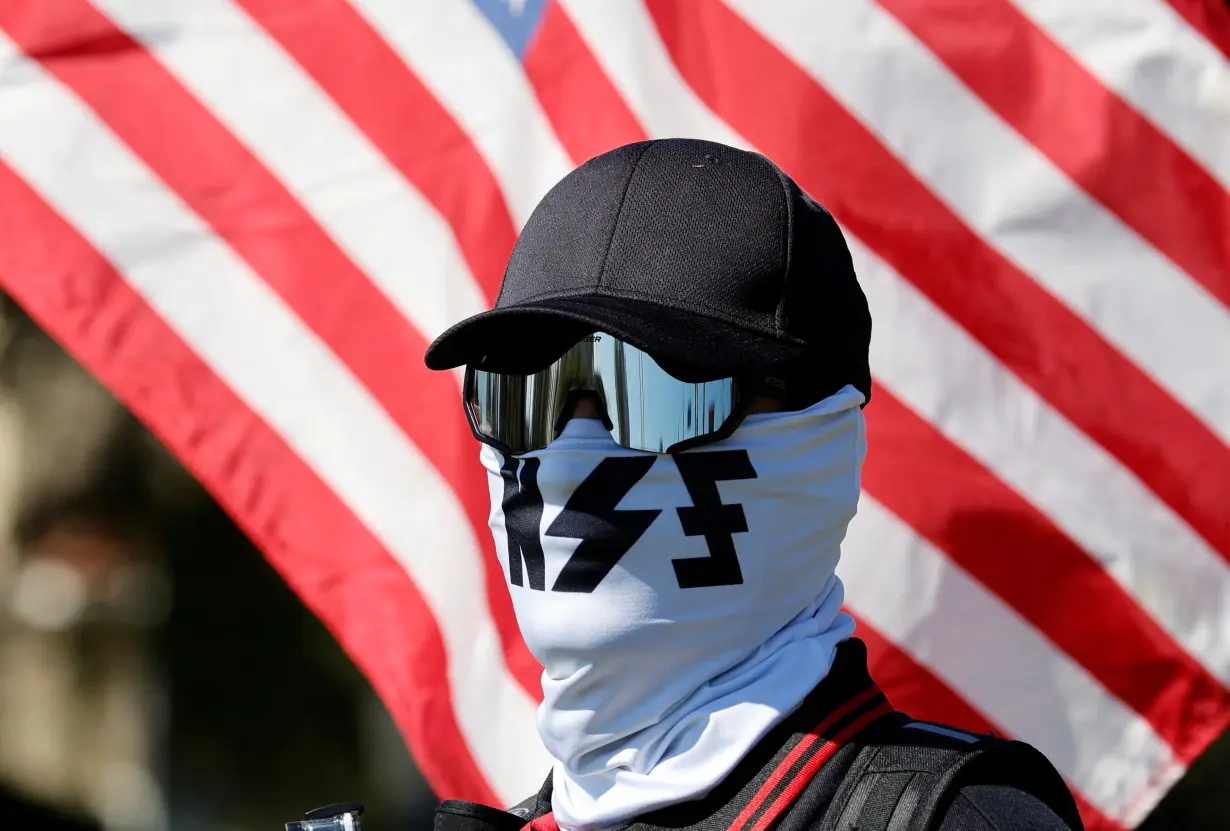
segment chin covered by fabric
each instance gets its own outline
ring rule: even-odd
[[[861,392],[849,387],[803,411],[749,415],[730,438],[672,456],[625,450],[594,420],[574,418],[546,449],[511,458],[483,446],[492,502],[490,522],[526,645],[544,668],[538,731],[555,761],[553,808],[561,828],[578,831],[611,827],[657,807],[702,797],[728,774],[748,750],[795,708],[827,673],[837,645],[853,633],[853,620],[841,611],[843,588],[835,574],[841,542],[856,509],[866,445]]]

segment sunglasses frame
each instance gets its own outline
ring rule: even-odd
[[[615,438],[613,424],[607,411],[608,405],[603,391],[598,384],[572,386],[568,388],[554,417],[553,436],[545,445],[516,451],[508,444],[486,434],[480,430],[470,399],[470,392],[477,388],[476,372],[480,371],[495,375],[506,375],[524,378],[544,370],[528,373],[499,373],[479,369],[472,364],[467,364],[461,394],[467,422],[475,439],[507,456],[516,457],[543,449],[558,437],[564,422],[564,414],[569,412],[579,396],[585,393],[593,393],[603,405],[601,419],[617,444],[628,449],[641,452],[673,454],[728,438],[746,418],[755,394],[769,387],[779,387],[781,382],[773,378],[733,375],[707,382],[726,381],[731,384],[733,401],[728,415],[716,430],[675,442],[662,450],[652,450],[624,445]],[[644,353],[666,375],[682,384],[694,383],[680,380],[665,369],[648,353]],[[605,333],[596,333],[627,346],[623,341]],[[577,342],[578,344],[594,336],[590,335]],[[545,369],[561,359],[547,363]],[[564,353],[576,347],[576,343]]]

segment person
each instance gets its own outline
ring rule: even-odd
[[[492,528],[523,639],[544,670],[537,729],[554,762],[542,790],[511,810],[450,800],[437,809],[436,831],[539,829],[589,831],[619,827],[757,831],[768,829],[1079,829],[1081,822],[1068,788],[1048,762],[1027,744],[918,721],[895,711],[873,681],[836,573],[841,543],[857,506],[866,444],[863,409],[871,400],[870,314],[841,231],[829,213],[764,156],[701,140],[669,139],[629,144],[593,158],[563,178],[539,203],[514,246],[494,308],[451,326],[430,345],[424,360],[433,371],[465,366],[463,405],[490,479]]]

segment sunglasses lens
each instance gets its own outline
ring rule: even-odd
[[[526,375],[494,373],[471,367],[467,368],[465,384],[466,413],[477,438],[515,455],[545,448],[555,436],[559,418],[573,391],[594,392],[605,407],[612,438],[623,447],[652,452],[667,452],[682,442],[692,442],[719,434],[739,414],[744,397],[741,385],[732,377],[695,383],[682,381],[667,373],[649,354],[601,332],[583,339],[545,369]]]

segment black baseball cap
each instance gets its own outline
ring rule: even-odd
[[[627,144],[589,160],[559,181],[534,209],[512,252],[494,308],[459,322],[440,335],[425,352],[429,369],[442,370],[468,364],[495,372],[531,372],[543,368],[583,336],[601,330],[651,354],[667,370],[688,381],[761,374],[787,378],[789,383],[824,395],[851,383],[870,399],[870,313],[842,233],[831,215],[770,160],[760,155],[709,141],[674,138]]]

